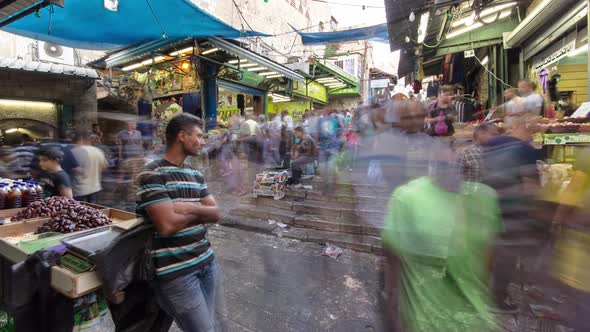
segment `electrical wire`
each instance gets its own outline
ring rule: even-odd
[[[146,0],[146,2],[154,18],[162,31],[162,37],[163,39],[167,38],[167,36],[164,28],[156,14],[153,8],[149,2],[149,0]]]
[[[512,87],[511,85],[504,82],[503,80],[498,77],[484,65],[476,55],[474,55],[475,58],[484,69],[498,81],[502,83],[505,86],[509,88],[513,88]]]

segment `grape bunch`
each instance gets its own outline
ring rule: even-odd
[[[67,233],[90,229],[111,224],[110,220],[105,214],[98,210],[82,204],[77,201],[62,197],[52,197],[42,201],[36,201],[10,219],[13,221],[19,221],[34,218],[48,217],[52,219],[45,222],[37,229],[36,233],[54,232]]]

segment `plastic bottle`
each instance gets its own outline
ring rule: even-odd
[[[22,206],[23,207],[28,207],[35,199],[36,194],[36,190],[30,185],[23,184],[20,189],[22,194],[22,200],[21,198]]]
[[[37,190],[34,183],[30,181],[27,185],[28,187],[29,192],[30,190],[31,196],[30,201],[31,203],[38,200],[39,199]]]
[[[34,182],[35,184],[35,188],[37,192],[37,199],[40,200],[44,200],[45,198],[44,190],[43,189],[40,182]]]
[[[21,208],[22,206],[22,194],[20,190],[18,185],[14,184],[8,193],[6,203],[6,208],[10,209],[15,208]]]
[[[6,189],[6,184],[0,184],[0,210],[6,208],[6,204],[8,192]]]

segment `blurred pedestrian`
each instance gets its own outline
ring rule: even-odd
[[[44,191],[44,197],[47,198],[55,196],[60,196],[68,198],[73,198],[72,186],[70,176],[60,167],[64,157],[63,151],[54,146],[40,148],[37,154],[38,154],[39,165],[42,172],[39,177]]]
[[[301,178],[303,174],[304,168],[307,164],[312,164],[315,158],[315,153],[316,145],[312,137],[304,132],[303,127],[299,126],[295,128],[294,134],[298,141],[293,147],[292,159],[291,162],[292,178],[291,185],[300,186]]]
[[[541,160],[541,155],[528,141],[533,137],[529,126],[524,125],[515,128],[510,136],[506,135],[497,136],[490,139],[483,145],[483,162],[484,168],[481,174],[484,182],[497,191],[502,217],[502,231],[498,236],[494,253],[494,262],[492,270],[493,280],[492,286],[496,305],[496,310],[503,313],[514,313],[520,310],[508,292],[508,284],[516,279],[517,262],[520,261],[521,275],[526,275],[525,271],[532,267],[523,265],[537,256],[547,244],[549,233],[548,227],[534,217],[538,206],[537,202],[540,189],[540,181],[537,169],[537,160]]]
[[[76,133],[74,140],[76,146],[71,150],[80,165],[80,172],[73,177],[73,195],[76,200],[96,204],[98,195],[102,188],[101,181],[103,172],[107,169],[108,163],[103,152],[100,149],[90,145],[89,138],[83,133]]]
[[[454,133],[454,128],[453,124],[456,120],[456,111],[452,103],[452,99],[454,91],[453,86],[445,85],[440,88],[438,99],[428,107],[428,116],[426,121],[429,127],[429,133],[433,136],[452,136]]]
[[[14,178],[14,174],[11,170],[11,165],[15,164],[14,163],[14,159],[13,156],[9,147],[4,146],[0,146],[0,178],[11,179],[9,178]]]
[[[328,107],[323,110],[324,116],[320,119],[319,128],[319,152],[318,161],[320,165],[320,173],[321,177],[325,182],[324,188],[325,192],[329,192],[333,190],[336,182],[335,173],[335,160],[340,148],[341,138],[339,135],[341,131],[338,119],[333,115],[333,110]]]
[[[102,144],[104,135],[99,126],[96,122],[95,124],[92,125],[92,135],[96,135],[97,139],[97,145]]]
[[[403,332],[417,332],[496,331],[497,327],[493,316],[488,311],[491,302],[487,290],[487,270],[490,245],[498,229],[498,208],[494,191],[485,185],[468,183],[463,184],[454,175],[451,182],[443,181],[448,174],[439,174],[434,176],[420,177],[401,186],[395,190],[388,204],[385,228],[382,235],[389,267],[385,269],[385,290],[386,298],[385,317],[388,331]],[[445,212],[440,214],[441,205]],[[449,182],[456,188],[449,188]]]
[[[280,148],[282,136],[282,129],[283,127],[281,114],[277,112],[273,118],[272,122],[271,122],[269,127],[270,131],[270,134],[272,138],[273,146],[272,150],[274,159],[276,164],[273,166],[281,166],[281,161]]]
[[[482,160],[482,146],[487,143],[491,139],[499,135],[499,129],[494,123],[483,123],[475,126],[473,133],[473,144],[460,152],[458,158],[458,165],[465,181],[474,182],[478,183],[482,181],[482,173],[483,169]]]
[[[286,127],[287,131],[292,132],[294,129],[294,124],[293,119],[287,110],[283,110],[282,113],[282,121]]]
[[[127,129],[120,131],[117,136],[118,154],[118,161],[121,162],[126,159],[139,156],[143,150],[143,138],[141,132],[137,130],[137,123],[134,121],[127,121]]]
[[[258,136],[260,133],[260,129],[252,114],[247,114],[246,119],[242,124],[240,128],[240,134],[239,139],[242,150],[248,162],[246,175],[247,179],[246,180],[248,184],[252,184],[252,188],[261,164],[261,156],[262,152],[259,145]]]
[[[577,147],[575,170],[574,174],[568,185],[560,195],[560,205],[557,210],[553,221],[558,239],[555,248],[553,275],[562,283],[565,289],[565,293],[574,307],[573,316],[566,324],[575,331],[590,331],[590,322],[588,318],[590,314],[590,270],[589,266],[590,258],[590,147]]]
[[[525,109],[530,115],[537,116],[544,116],[545,101],[544,97],[536,92],[536,84],[530,80],[526,79],[523,79],[518,82],[518,88],[520,97],[524,99],[524,105]]]
[[[23,134],[20,139],[19,145],[13,149],[13,163],[11,167],[15,179],[27,180],[32,178],[31,169],[38,147],[35,143],[31,136],[27,134]]]

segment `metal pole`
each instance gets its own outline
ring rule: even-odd
[[[588,48],[588,53],[587,57],[588,57],[587,65],[588,69],[587,70],[588,90],[588,96],[586,101],[590,100],[590,49],[590,0],[587,0],[588,11],[587,18],[588,25],[587,26],[587,34],[588,40],[587,38]]]

